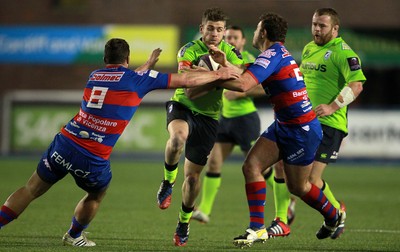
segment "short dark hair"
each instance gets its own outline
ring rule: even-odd
[[[315,10],[314,14],[319,15],[317,16],[327,15],[331,17],[332,24],[335,25],[340,25],[340,20],[338,12],[335,9],[331,8],[322,8]]]
[[[124,39],[116,38],[112,38],[105,44],[104,55],[104,62],[107,64],[120,64],[124,63],[127,59],[130,53],[129,45]]]
[[[243,29],[239,26],[235,25],[231,25],[227,27],[226,30],[230,30],[228,29],[239,31],[241,32],[243,38],[245,38],[245,35]]]
[[[268,40],[273,41],[278,41],[284,43],[286,38],[286,34],[288,29],[288,24],[286,20],[281,16],[277,14],[273,13],[265,13],[260,16],[260,20],[262,23],[262,29],[265,29],[267,32],[267,36]]]
[[[217,7],[212,7],[214,8],[209,8],[204,11],[202,18],[202,24],[206,23],[208,21],[212,21],[216,22],[218,21],[222,21],[226,22],[228,19],[227,15],[219,8]]]

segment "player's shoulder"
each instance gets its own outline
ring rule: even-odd
[[[178,52],[178,57],[182,57],[187,53],[193,52],[197,51],[202,50],[203,45],[201,44],[205,44],[200,40],[195,40],[191,41],[182,46]]]
[[[307,43],[304,47],[305,50],[306,48],[309,49],[312,47],[316,47],[317,46],[314,41],[311,41]]]
[[[224,40],[222,40],[219,47],[222,51],[227,52],[231,51],[236,48],[232,45],[228,43]]]
[[[352,49],[346,42],[342,37],[338,37],[334,39],[332,44],[334,48],[338,51],[353,51]]]
[[[224,40],[222,40],[219,46],[218,45],[219,49],[225,53],[228,60],[229,61],[234,64],[238,65],[243,64],[243,59],[242,55],[239,50],[238,51],[235,47],[228,43]]]
[[[243,51],[241,52],[243,60],[245,64],[249,63],[253,63],[254,62],[256,58],[253,54],[248,51]]]

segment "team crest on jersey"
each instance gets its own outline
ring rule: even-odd
[[[329,50],[325,53],[324,58],[326,60],[328,60],[330,57],[332,53],[332,52],[333,51]]]
[[[351,71],[355,71],[361,69],[361,64],[360,66],[359,59],[356,57],[349,57],[351,58],[347,58],[348,63]]]
[[[178,53],[178,57],[183,57],[187,49],[193,45],[194,45],[194,42],[190,42],[188,43],[184,46],[182,47]]]
[[[125,72],[96,72],[90,77],[90,81],[94,81],[111,82],[119,82]]]
[[[351,50],[350,46],[347,45],[349,44],[343,43],[342,44],[342,49],[345,50]]]

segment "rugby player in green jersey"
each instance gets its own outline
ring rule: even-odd
[[[211,83],[200,88],[188,89],[177,89],[171,100],[166,104],[167,116],[167,128],[169,135],[165,150],[164,177],[157,194],[158,205],[162,209],[167,209],[171,202],[172,189],[176,179],[178,163],[183,149],[185,149],[184,178],[182,189],[182,205],[179,212],[178,222],[174,238],[175,246],[184,246],[187,242],[189,234],[189,221],[192,215],[196,198],[200,189],[200,174],[207,162],[207,158],[214,144],[217,133],[219,115],[222,102],[222,94],[223,88],[217,87],[217,83]],[[200,28],[201,38],[188,43],[181,48],[177,56],[179,70],[198,64],[200,58],[208,53],[210,44],[216,46],[225,53],[228,61],[233,65],[244,65],[240,53],[231,45],[222,40],[226,27],[227,16],[218,8],[209,8],[203,14]],[[238,67],[238,73],[243,71]]]
[[[242,152],[246,156],[252,145],[258,137],[260,133],[260,119],[253,101],[253,97],[265,95],[265,92],[260,85],[255,88],[247,92],[239,92],[228,90],[224,90],[222,98],[223,102],[216,141],[208,160],[206,173],[203,179],[201,200],[197,208],[193,213],[192,218],[203,223],[208,223],[212,208],[221,183],[221,172],[222,166],[225,160],[233,151],[235,145],[239,145]],[[241,54],[245,65],[254,62],[255,58],[252,54],[244,50],[246,39],[242,28],[238,26],[229,26],[225,32],[225,41],[234,46]]]
[[[315,10],[312,20],[312,30],[313,40],[304,47],[302,55],[302,61],[300,69],[303,74],[308,94],[322,127],[324,135],[320,146],[317,152],[310,177],[311,182],[321,189],[335,208],[340,208],[345,212],[345,206],[343,202],[338,202],[331,191],[327,183],[322,178],[323,171],[328,164],[336,162],[342,140],[348,134],[347,123],[347,115],[348,105],[356,99],[363,89],[363,84],[366,80],[361,68],[361,62],[358,56],[338,34],[339,30],[340,22],[338,13],[333,8],[323,8]],[[334,239],[338,238],[344,231],[344,224],[343,222],[330,237]]]

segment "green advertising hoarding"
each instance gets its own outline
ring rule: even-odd
[[[55,134],[59,131],[61,127],[69,121],[74,116],[77,111],[77,105],[67,105],[55,104],[50,106],[48,105],[31,104],[28,106],[21,104],[16,104],[13,108],[11,114],[11,134],[10,149],[12,153],[19,153],[40,152],[45,150],[53,139]],[[123,153],[142,152],[163,152],[168,136],[166,125],[165,113],[164,106],[141,106],[134,115],[134,119],[129,124],[120,138],[115,147],[115,152]]]

